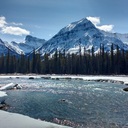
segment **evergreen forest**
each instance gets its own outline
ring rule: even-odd
[[[52,57],[48,54],[46,52],[44,56],[39,55],[41,54],[40,53],[36,53],[34,49],[33,52],[31,56],[26,56],[22,54],[18,57],[15,55],[11,55],[8,49],[8,55],[1,54],[0,59],[0,72],[1,74],[14,73],[21,73],[26,74],[30,73],[43,74],[71,74],[78,75],[76,74],[89,75],[111,75],[124,74],[128,74],[128,51],[123,51],[125,50],[121,49],[116,45],[115,47],[113,43],[111,46],[111,50],[109,52],[105,52],[104,47],[105,46],[101,44],[99,53],[95,54],[94,52],[94,48],[92,46],[92,49],[87,51],[88,50],[84,49],[84,53],[81,53],[81,46],[79,49],[79,53],[77,54],[66,54],[64,50],[62,54],[61,52],[56,50],[56,51]]]

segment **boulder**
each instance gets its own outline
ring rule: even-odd
[[[17,89],[22,89],[22,86],[17,84],[12,88]]]
[[[29,77],[29,79],[34,79],[34,77]]]
[[[128,91],[128,87],[123,89],[124,91]]]

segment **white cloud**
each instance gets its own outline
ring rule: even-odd
[[[0,28],[4,27],[7,23],[6,22],[6,18],[3,16],[1,16],[0,19]]]
[[[94,25],[96,25],[100,24],[100,18],[98,17],[87,17],[87,19],[91,21]]]
[[[0,32],[2,32],[4,34],[17,35],[21,35],[19,36],[25,35],[29,35],[30,33],[31,32],[27,30],[20,27],[16,27],[16,26],[20,26],[24,24],[20,23],[14,23],[16,22],[8,23],[6,22],[6,18],[3,16],[1,16],[0,19]]]
[[[100,25],[100,17],[85,17],[92,22],[95,26],[96,27],[101,30],[105,31],[110,32],[113,30],[114,26],[115,25],[101,25],[100,27],[99,23]]]
[[[109,32],[113,30],[114,25],[103,25],[101,26],[97,26],[97,28],[100,28],[98,29],[103,30]]]
[[[25,35],[29,35],[30,33],[30,32],[26,30],[19,27],[15,27],[11,26],[7,27],[7,26],[1,29],[3,30],[1,31],[5,34],[16,35],[21,35],[19,36]]]

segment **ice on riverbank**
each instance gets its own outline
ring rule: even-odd
[[[23,74],[19,74],[15,75],[17,74],[13,74],[11,75],[0,75],[0,78],[31,78],[29,77],[36,78],[81,78],[85,80],[89,80],[104,79],[110,79],[115,80],[128,82],[128,76],[126,75],[105,75],[107,76],[103,75],[47,75],[49,74],[45,75],[31,74],[21,75]]]
[[[32,74],[24,75],[20,74],[14,75],[16,74],[12,75],[14,74],[10,75],[0,75],[0,78],[24,78],[29,79],[30,77],[34,79],[39,78],[55,79],[75,79],[90,80],[108,80],[109,83],[110,80],[119,82],[123,82],[123,84],[128,84],[128,76],[126,75],[110,75],[106,76],[94,75],[96,76],[92,75],[87,76],[85,75],[40,75]]]
[[[0,110],[0,127],[3,128],[71,128],[67,126],[63,126],[47,122],[34,119],[27,116],[22,115],[18,114],[11,113],[3,111]]]
[[[6,92],[0,91],[0,97],[4,97],[7,96]]]
[[[0,88],[1,92],[3,90],[5,90],[18,89],[20,89],[22,88],[21,85],[16,84],[12,83],[10,83],[1,87]]]
[[[53,75],[45,76],[46,75],[42,76],[45,78],[49,77],[47,78],[56,79],[78,79],[88,81],[95,81],[108,82],[117,83],[121,83],[127,85],[128,85],[128,76],[110,76],[112,75],[108,76],[93,76],[89,75],[91,76],[77,75],[61,75],[63,76],[59,75]]]

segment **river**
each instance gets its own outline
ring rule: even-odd
[[[100,82],[89,81],[65,79],[56,80],[39,78],[32,79],[24,78],[0,78],[1,84],[7,84],[12,82],[17,83],[24,87],[20,90],[7,90],[8,97],[6,99],[6,103],[10,105],[9,112],[13,112],[18,113],[32,117],[37,119],[44,120],[56,123],[72,126],[72,127],[83,128],[89,127],[90,128],[101,128],[99,127],[108,128],[121,128],[123,127],[128,128],[128,110],[127,112],[128,104],[128,93],[123,91],[123,88],[127,86],[119,84]]]

